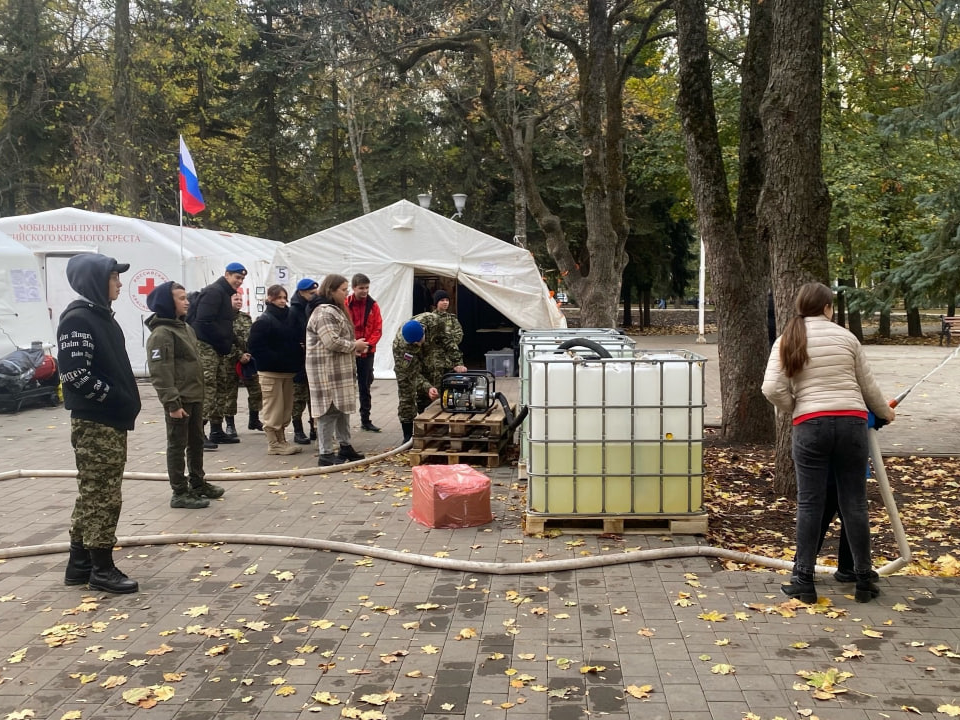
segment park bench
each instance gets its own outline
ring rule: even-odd
[[[944,316],[940,314],[941,328],[939,332],[939,344],[942,346],[945,338],[947,346],[951,346],[952,335],[952,331],[960,325],[960,317]]]

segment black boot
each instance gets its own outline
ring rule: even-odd
[[[292,421],[294,432],[294,443],[301,445],[310,445],[310,440],[304,432],[303,422],[301,418],[294,418]]]
[[[174,489],[170,502],[170,508],[195,509],[201,509],[209,507],[210,503],[209,499],[201,496],[191,489],[187,488],[182,488],[178,489]]]
[[[203,447],[205,451],[217,450],[218,445],[210,439],[206,429],[207,421],[204,421],[204,443]]]
[[[866,603],[877,597],[880,593],[879,588],[871,576],[871,574],[876,574],[871,571],[866,573],[859,573],[856,575],[855,598],[856,602],[861,603]]]
[[[129,578],[114,565],[112,548],[90,548],[89,552],[92,562],[92,570],[88,584],[91,589],[104,591],[115,594],[126,594],[138,592],[139,587],[137,582]]]
[[[223,487],[215,485],[204,480],[198,484],[192,484],[189,491],[202,498],[216,499],[221,497],[225,494],[225,490]]]
[[[380,432],[381,428],[377,427],[370,421],[369,417],[361,420],[361,428],[366,431],[373,432]]]
[[[341,464],[345,462],[345,459],[337,454],[333,453],[326,454],[320,454],[318,458],[318,466],[333,466]]]
[[[311,441],[317,441],[318,438],[317,435],[315,423],[313,418],[309,418],[309,424],[310,428],[309,439]]]
[[[211,428],[209,436],[210,441],[219,445],[222,444],[228,444],[239,443],[240,439],[237,437],[232,437],[225,433],[222,427],[222,422],[215,422],[211,421]]]
[[[82,544],[71,541],[68,562],[65,573],[65,585],[71,586],[82,585],[86,585],[89,581],[92,568],[92,563],[89,551],[84,548]]]
[[[225,416],[225,431],[224,429],[225,434],[231,437],[235,438],[239,437],[234,423],[234,416]]]
[[[817,595],[813,576],[804,574],[794,574],[791,579],[790,583],[781,585],[782,592],[789,597],[797,599],[806,604],[815,604],[817,601]]]
[[[347,461],[356,461],[364,459],[364,455],[359,453],[353,448],[351,444],[345,444],[341,443],[339,446],[339,456]]]
[[[249,413],[248,429],[250,430],[263,431],[263,427],[262,423],[259,418],[259,411],[250,410]]]
[[[856,575],[852,568],[846,568],[842,566],[838,566],[838,568],[834,573],[834,578],[837,582],[847,584],[856,582]],[[874,582],[878,581],[880,576],[874,569],[869,572],[870,580]]]
[[[403,438],[402,443],[406,443],[413,439],[413,421],[407,422],[400,422],[403,434]]]

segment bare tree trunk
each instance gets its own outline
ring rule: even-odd
[[[877,335],[879,337],[889,339],[891,336],[891,315],[890,310],[885,309],[879,313],[879,317]]]
[[[732,208],[717,129],[703,0],[677,0],[674,6],[677,18],[678,42],[680,65],[677,107],[681,119],[687,152],[687,165],[698,215],[698,226],[707,250],[707,263],[714,289],[718,332],[723,438],[731,442],[768,442],[771,438],[773,410],[759,391],[768,350],[766,315],[765,288],[757,283],[759,254],[753,241],[741,242]],[[750,225],[744,208],[744,228]]]
[[[761,236],[768,239],[774,280],[774,295],[778,317],[791,317],[796,295],[802,285],[811,281],[829,282],[826,243],[830,206],[830,198],[822,175],[821,156],[822,29],[823,0],[773,0],[773,26],[770,77],[761,109],[765,139],[766,159],[765,182],[759,204],[759,225]],[[784,495],[795,493],[795,474],[790,452],[791,418],[782,416],[778,420],[775,490]]]
[[[340,135],[340,105],[338,80],[334,78],[331,82],[330,113],[331,113],[330,124],[329,150],[331,158],[332,195],[334,210],[338,211],[343,202],[343,188],[341,180],[342,162]]]
[[[371,210],[364,174],[362,153],[363,141],[363,131],[359,124],[355,104],[355,94],[352,86],[348,86],[344,94],[347,126],[349,144],[353,158],[355,173],[358,185],[363,213],[368,214]]]
[[[513,169],[514,183],[514,244],[522,248],[527,249],[527,232],[526,228],[527,218],[527,208],[526,195],[523,187],[522,176],[517,169]]]
[[[130,5],[129,0],[117,0],[115,7],[114,30],[114,90],[113,95],[116,159],[119,175],[118,200],[122,213],[137,217],[140,211],[140,199],[136,155],[133,149],[134,145],[135,110],[132,97],[131,65]]]
[[[919,309],[911,303],[911,304],[906,307],[906,313],[909,337],[922,337],[923,335]]]

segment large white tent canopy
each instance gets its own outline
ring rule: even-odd
[[[371,294],[379,303],[383,317],[384,333],[375,358],[375,376],[381,378],[393,377],[392,341],[398,329],[412,314],[414,276],[426,274],[452,278],[488,303],[518,327],[525,329],[565,327],[566,322],[544,283],[532,255],[527,251],[402,199],[396,203],[280,247],[276,255],[273,279],[292,289],[300,278],[311,277],[319,281],[328,273],[339,273],[349,278],[359,271],[371,278]]]
[[[170,280],[181,282],[189,291],[200,289],[224,274],[225,265],[237,260],[249,270],[243,286],[244,308],[256,315],[260,311],[278,242],[241,234],[178,226],[69,208],[33,214],[0,218],[0,230],[31,251],[39,265],[45,291],[44,308],[49,308],[55,328],[62,310],[77,296],[66,281],[66,264],[71,256],[86,252],[100,252],[132,266],[120,277],[124,287],[113,307],[126,339],[127,349],[135,375],[147,376],[145,346],[149,332],[142,322],[150,313],[145,299],[154,286]]]

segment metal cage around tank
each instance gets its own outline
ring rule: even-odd
[[[527,350],[520,363],[526,374],[521,392],[529,411],[523,441],[528,482],[527,514],[559,517],[580,515],[677,516],[703,512],[703,430],[705,357],[686,350],[641,351],[619,347],[619,355],[607,358],[573,352],[560,354],[535,347]]]

